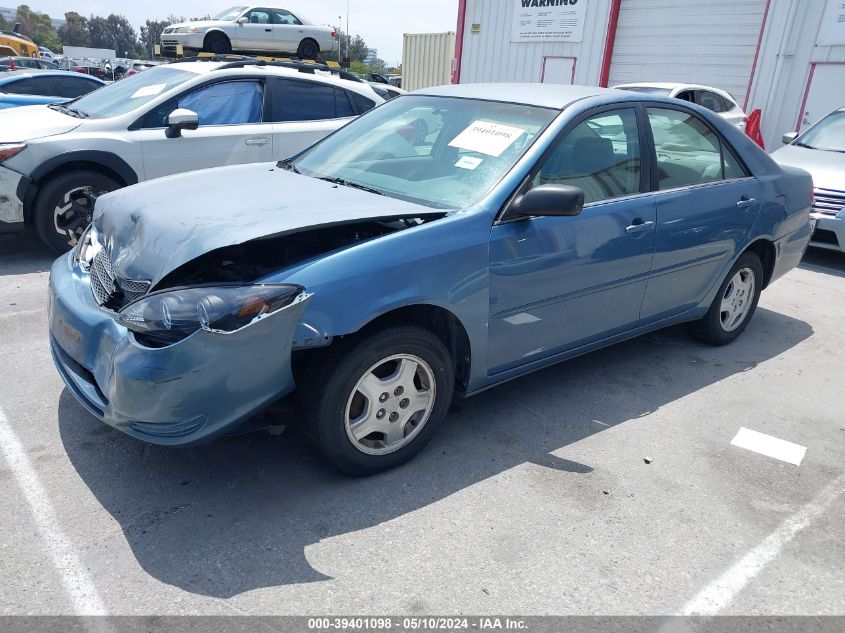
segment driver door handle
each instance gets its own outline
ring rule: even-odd
[[[754,198],[743,197],[743,198],[735,204],[739,208],[745,208],[754,206],[758,201]]]
[[[263,137],[259,138],[249,138],[244,141],[246,145],[256,146],[260,146],[265,145],[269,143],[269,138],[265,138]]]
[[[639,221],[635,220],[633,224],[625,228],[626,234],[636,234],[651,230],[653,229],[654,225],[654,221]]]

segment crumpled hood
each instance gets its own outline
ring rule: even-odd
[[[788,145],[772,153],[770,157],[780,164],[804,169],[812,175],[814,187],[841,191],[845,190],[845,153],[812,149],[792,145]]]
[[[267,236],[298,232],[309,228],[372,219],[442,215],[443,211],[315,179],[278,168],[272,163],[266,163],[208,169],[153,180],[106,194],[97,200],[94,213],[94,223],[104,243],[110,247],[116,273],[126,279],[151,280],[154,285],[171,271],[209,251]]]
[[[84,121],[56,111],[44,105],[32,105],[0,110],[0,143],[11,143],[22,142],[68,132],[78,127]]]

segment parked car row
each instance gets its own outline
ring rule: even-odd
[[[21,190],[20,179],[36,184],[35,211],[46,237],[77,245],[54,264],[50,277],[50,343],[55,365],[76,400],[101,421],[140,440],[167,445],[195,444],[240,429],[253,414],[286,397],[328,461],[343,471],[361,476],[398,465],[420,452],[443,422],[453,397],[469,395],[556,362],[668,325],[688,321],[695,336],[710,344],[727,344],[740,335],[754,313],[762,290],[799,263],[811,235],[812,178],[803,170],[780,166],[728,121],[696,103],[654,95],[575,86],[475,84],[431,88],[391,100],[312,145],[314,140],[382,100],[364,83],[246,63],[176,63],[148,71],[51,111],[39,125],[22,115],[10,129],[21,129],[18,145],[0,145],[2,193]],[[126,170],[126,180],[94,170],[63,170],[42,181],[46,158],[93,145],[114,169]],[[213,164],[228,165],[141,183],[98,197],[90,226],[90,195],[161,175]],[[221,141],[222,129],[200,135],[222,121],[238,142]]]
[[[0,109],[30,105],[55,103],[78,97],[104,86],[104,82],[96,78],[63,71],[27,70],[17,70],[0,73]]]
[[[327,72],[315,72],[317,67],[261,63],[248,59],[230,62],[193,61],[158,66],[66,103],[7,110],[1,114],[0,181],[0,231],[20,230],[33,225],[45,243],[60,252],[74,245],[91,220],[90,196],[153,178],[201,168],[268,161],[292,156],[384,100],[364,82],[344,80]],[[16,79],[20,82],[42,80],[41,75]]]

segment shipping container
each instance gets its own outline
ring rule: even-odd
[[[409,91],[422,88],[450,83],[452,75],[452,67],[455,57],[456,32],[439,33],[404,34],[402,73],[402,88]]]

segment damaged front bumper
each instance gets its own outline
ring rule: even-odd
[[[95,301],[87,273],[73,266],[72,253],[58,259],[51,269],[49,317],[51,351],[57,368],[69,390],[86,409],[107,424],[139,439],[162,445],[182,445],[198,443],[235,430],[242,423],[277,399],[291,392],[295,387],[291,367],[291,346],[294,333],[311,296],[304,293],[290,305],[233,333],[217,333],[201,329],[180,342],[159,349],[139,345],[131,332],[116,321],[116,314],[100,307]]]

